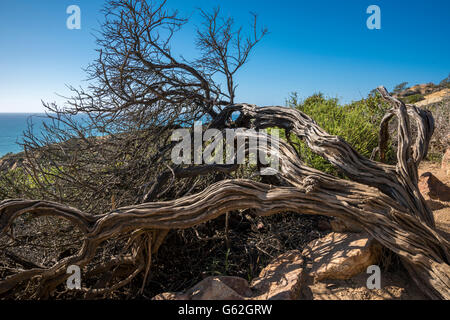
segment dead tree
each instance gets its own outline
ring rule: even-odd
[[[434,127],[431,113],[393,98],[384,88],[379,88],[380,94],[393,106],[381,123],[378,153],[383,160],[388,138],[387,124],[395,116],[398,120],[398,145],[396,166],[362,157],[343,138],[329,135],[309,116],[297,110],[278,106],[268,107],[234,103],[234,74],[245,62],[252,48],[267,31],[258,32],[253,24],[253,36],[242,42],[241,30],[233,31],[233,20],[220,20],[217,11],[210,15],[203,13],[206,23],[198,35],[199,47],[203,53],[200,59],[190,62],[173,58],[169,45],[171,37],[186,21],[164,10],[164,5],[130,0],[108,2],[106,24],[98,61],[90,69],[97,82],[89,91],[77,91],[69,109],[59,111],[56,106],[47,106],[78,135],[78,141],[67,140],[67,129],[49,128],[49,136],[61,133],[61,141],[40,141],[30,133],[26,146],[30,173],[41,186],[43,200],[5,200],[0,203],[0,234],[7,234],[16,219],[25,214],[60,217],[68,220],[81,231],[83,244],[78,252],[61,259],[51,267],[36,266],[20,270],[0,280],[0,296],[12,292],[27,282],[32,290],[32,298],[48,298],[67,278],[66,269],[71,265],[81,266],[85,278],[103,274],[108,276],[92,288],[81,288],[88,295],[104,295],[129,283],[139,274],[144,273],[143,287],[151,270],[152,258],[162,244],[169,230],[189,228],[234,210],[252,209],[255,214],[262,216],[286,212],[332,216],[348,220],[362,227],[385,247],[398,255],[413,279],[431,299],[450,299],[450,243],[436,230],[432,213],[419,191],[417,168],[426,155]],[[209,165],[166,167],[171,146],[169,139],[172,128],[190,122],[209,115],[209,127],[222,130],[230,127],[252,129],[281,128],[303,140],[312,151],[329,161],[350,179],[341,179],[306,166],[289,142],[281,141],[278,150],[268,146],[266,151],[277,155],[281,162],[276,183],[266,183],[249,179],[221,179],[194,193],[183,190],[173,199],[161,201],[158,195],[167,181],[182,178],[192,178],[211,173],[227,173],[236,169],[236,165]],[[118,192],[127,187],[128,193],[121,193],[120,208],[98,213],[92,202],[81,201],[82,211],[73,207],[84,190],[94,201],[99,193],[109,201],[106,186]],[[102,244],[119,238],[127,239],[125,251],[94,267],[87,268]],[[66,116],[82,111],[90,116],[92,126],[108,134],[103,144],[86,137],[86,132]],[[45,165],[57,168],[50,184],[43,181]],[[218,72],[225,77],[227,90],[223,92],[213,79]],[[105,166],[118,161],[126,163],[106,172]],[[142,147],[132,147],[141,142],[153,152],[141,153]],[[79,190],[67,199],[69,185],[73,185]],[[417,133],[412,135],[410,120],[415,121]],[[132,188],[119,183],[131,176],[137,181],[126,180]],[[235,121],[231,116],[236,113],[240,115]],[[161,26],[167,33],[157,33]],[[229,54],[232,46],[235,50],[234,55]],[[149,175],[153,165],[155,175]],[[154,144],[145,144],[150,139]]]
[[[426,146],[434,129],[431,114],[392,98],[382,87],[379,92],[394,105],[390,113],[398,117],[398,130],[399,146],[397,154],[398,165],[393,166],[363,158],[349,145],[339,137],[329,135],[306,115],[296,110],[279,107],[269,107],[259,108],[253,105],[235,105],[225,108],[220,117],[225,120],[232,110],[241,112],[241,120],[252,123],[253,128],[279,127],[289,130],[304,140],[312,150],[326,158],[354,181],[343,180],[304,166],[288,143],[281,142],[279,153],[281,167],[278,175],[287,186],[273,186],[249,180],[226,180],[215,183],[200,193],[167,202],[151,202],[125,207],[97,216],[93,216],[70,207],[51,202],[26,200],[5,200],[0,205],[0,231],[6,232],[14,220],[20,215],[28,212],[37,215],[55,215],[63,217],[74,223],[85,235],[83,246],[77,254],[62,260],[50,269],[35,268],[21,272],[0,282],[0,294],[13,289],[18,283],[38,277],[40,282],[38,296],[46,296],[67,277],[66,270],[69,265],[85,266],[93,257],[98,246],[105,241],[119,235],[130,234],[130,240],[134,245],[133,254],[119,258],[99,267],[103,271],[119,264],[133,263],[133,270],[127,278],[110,287],[96,290],[101,291],[113,290],[127,283],[138,273],[144,270],[148,273],[152,255],[157,251],[169,229],[187,228],[214,218],[232,210],[251,208],[259,215],[267,215],[289,211],[305,214],[318,214],[346,219],[361,226],[384,246],[399,255],[412,278],[430,298],[448,299],[450,290],[449,242],[436,231],[432,215],[417,187],[417,166],[426,154]],[[411,114],[417,122],[419,132],[414,142],[411,138],[409,121]]]
[[[76,206],[83,210],[95,213],[102,213],[111,208],[112,197],[117,206],[141,203],[155,181],[167,169],[173,144],[170,140],[172,131],[178,127],[190,127],[197,121],[209,122],[221,112],[224,107],[234,103],[236,86],[235,77],[247,61],[253,49],[267,33],[266,28],[260,28],[253,14],[248,28],[236,27],[233,19],[221,17],[219,9],[199,12],[204,22],[197,27],[196,37],[192,38],[199,56],[189,60],[181,55],[184,51],[172,46],[172,39],[188,21],[177,12],[167,9],[166,1],[122,0],[109,0],[104,8],[105,20],[98,38],[98,58],[86,70],[90,80],[88,88],[72,88],[73,92],[63,107],[52,103],[44,103],[54,123],[47,123],[43,134],[37,134],[30,128],[25,134],[23,145],[27,158],[26,172],[39,187],[37,193],[23,192],[20,197],[42,198]],[[179,181],[177,191],[169,190],[163,195],[165,199],[183,195],[193,181]],[[52,168],[51,172],[43,173],[48,167]],[[100,135],[105,139],[91,139]]]

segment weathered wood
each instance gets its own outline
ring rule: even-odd
[[[74,264],[84,267],[92,260],[99,245],[105,241],[121,235],[129,235],[133,254],[126,259],[114,260],[100,268],[104,270],[122,263],[135,265],[125,279],[108,287],[85,290],[98,294],[110,292],[129,282],[135,276],[143,270],[148,274],[151,255],[155,253],[170,229],[189,228],[234,210],[252,209],[258,215],[262,216],[286,212],[296,212],[300,214],[317,214],[342,218],[361,226],[384,246],[400,256],[412,278],[429,297],[435,299],[450,299],[450,243],[436,231],[431,211],[426,204],[417,187],[417,167],[426,154],[433,127],[431,114],[392,98],[383,87],[379,91],[393,106],[388,116],[383,120],[381,129],[384,137],[386,122],[393,116],[399,117],[397,165],[389,165],[362,157],[340,137],[329,135],[308,116],[297,110],[280,107],[258,107],[246,104],[235,105],[225,108],[211,125],[220,128],[225,128],[225,122],[232,112],[240,110],[241,116],[237,122],[250,128],[261,129],[275,126],[286,129],[305,141],[311,150],[327,159],[353,181],[337,178],[306,166],[300,160],[296,152],[288,143],[281,141],[278,150],[267,147],[268,152],[277,152],[280,160],[280,169],[277,177],[283,181],[285,186],[274,186],[250,180],[237,179],[220,181],[196,194],[165,202],[149,202],[117,209],[99,216],[94,216],[54,202],[26,200],[6,200],[0,203],[0,232],[6,232],[17,217],[25,213],[31,213],[37,216],[50,215],[66,218],[77,226],[85,236],[83,246],[77,254],[63,259],[50,268],[42,269],[36,268],[17,273],[0,281],[0,294],[13,290],[22,282],[37,278],[41,285],[35,297],[46,297],[67,278],[66,272],[67,266]],[[412,144],[408,117],[413,117],[419,128],[416,141]],[[208,169],[178,171],[180,175],[194,173],[201,174]],[[380,140],[380,154],[386,144]],[[241,133],[261,135],[265,133]],[[147,259],[143,251],[146,247]]]

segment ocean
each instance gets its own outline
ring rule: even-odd
[[[31,121],[33,125],[33,131],[35,134],[40,132],[44,128],[43,123],[51,123],[51,119],[48,118],[45,113],[0,113],[0,158],[8,153],[16,153],[24,151],[18,142],[22,141],[24,131],[26,131],[28,127],[28,123]],[[232,115],[234,121],[237,117],[237,113]],[[81,117],[78,119],[82,119],[83,115],[78,115],[75,117]],[[95,135],[101,135],[99,132]]]
[[[33,127],[33,132],[39,132],[43,127],[43,122],[50,122],[50,119],[46,117],[46,115],[42,113],[0,113],[0,157],[1,157],[10,152],[15,153],[23,151],[18,142],[22,140],[23,132],[27,130],[29,121],[32,121]]]

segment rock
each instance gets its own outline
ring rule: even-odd
[[[420,191],[423,195],[435,200],[450,201],[450,188],[439,180],[433,174],[429,172],[425,172],[420,176],[418,186]]]
[[[434,92],[439,89],[436,89],[433,83],[429,83],[425,84],[421,84],[413,86],[405,90],[400,94],[403,96],[408,96],[416,94],[426,95],[430,94]]]
[[[281,255],[262,270],[258,278],[253,280],[251,287],[254,292],[253,300],[297,300],[300,294],[301,286],[304,281],[304,260],[299,250],[291,250]]]
[[[420,107],[432,104],[435,104],[440,102],[447,98],[450,94],[450,89],[445,89],[434,92],[427,92],[421,93],[426,96],[424,96],[424,100],[418,101],[415,105]]]
[[[367,270],[367,267],[377,263],[381,253],[381,246],[375,240],[365,233],[335,233],[333,232],[322,238],[314,240],[304,249],[303,254],[305,258],[311,261],[310,270],[310,275],[318,281],[326,279],[348,279],[362,272]]]
[[[159,294],[153,297],[152,300],[184,300],[182,299],[178,299],[178,293],[169,292],[165,292],[160,294]]]
[[[443,169],[447,176],[450,176],[450,148],[447,148],[446,152],[444,154],[442,159],[441,168]]]
[[[293,250],[285,253],[277,258],[270,264],[262,270],[258,278],[254,279],[251,286],[245,279],[237,277],[225,276],[216,276],[206,278],[184,293],[178,293],[166,292],[153,297],[153,300],[291,300],[299,297],[303,271],[303,259],[299,250]]]
[[[204,279],[184,293],[176,293],[166,292],[153,297],[153,300],[241,300],[251,296],[252,292],[246,279],[238,277],[222,276],[213,276]]]
[[[328,219],[323,218],[318,221],[317,226],[318,230],[321,231],[331,231],[341,233],[349,232],[353,233],[357,233],[364,232],[363,228],[349,221],[338,218],[334,218]]]
[[[362,228],[355,224],[351,222],[342,219],[336,218],[335,218],[330,221],[331,230],[334,232],[341,233],[349,232],[354,233],[359,233],[364,231]]]
[[[438,210],[434,210],[433,212],[434,220],[435,218],[435,223],[437,228],[448,241],[450,241],[450,207],[445,207],[443,208]]]
[[[250,285],[245,279],[237,277],[223,276],[208,277],[183,293],[175,293],[167,292],[155,296],[153,300],[282,300],[292,300],[299,299],[303,294],[302,289],[311,276],[317,280],[332,279],[348,279],[366,270],[369,265],[376,264],[381,252],[381,246],[366,233],[336,233],[332,232],[323,238],[313,241],[304,249],[303,253],[297,250],[291,250],[281,255],[262,270],[258,277],[253,280]],[[310,270],[306,266],[307,260],[311,261]]]

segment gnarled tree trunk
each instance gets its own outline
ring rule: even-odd
[[[297,110],[281,107],[259,107],[246,104],[239,104],[226,107],[209,126],[221,129],[226,128],[232,113],[237,111],[241,113],[235,124],[241,127],[257,129],[280,127],[304,140],[312,151],[320,155],[337,167],[351,180],[340,179],[305,166],[289,143],[281,141],[278,150],[268,147],[268,152],[277,152],[280,160],[279,185],[271,185],[250,180],[224,180],[213,184],[200,193],[165,202],[146,202],[141,204],[117,209],[99,216],[94,216],[66,206],[52,202],[33,200],[6,200],[0,203],[0,232],[7,232],[14,220],[24,213],[59,216],[67,219],[74,223],[85,236],[83,245],[79,252],[63,259],[50,268],[31,268],[0,280],[0,295],[15,289],[21,282],[34,280],[40,283],[33,297],[47,297],[60,284],[67,279],[66,269],[70,265],[86,266],[94,257],[97,248],[105,241],[121,235],[129,235],[130,254],[112,259],[95,270],[90,271],[90,275],[109,270],[119,265],[132,265],[131,271],[124,279],[108,287],[84,290],[90,294],[99,294],[112,291],[128,283],[143,270],[146,278],[150,269],[152,255],[156,253],[168,230],[191,227],[234,210],[252,208],[257,215],[269,215],[288,211],[303,214],[316,214],[343,218],[361,226],[384,246],[399,256],[413,279],[425,294],[434,299],[450,299],[450,243],[436,231],[432,213],[419,191],[417,167],[426,154],[434,127],[431,113],[392,98],[384,88],[379,88],[380,93],[392,104],[392,108],[382,121],[378,151],[383,160],[387,137],[387,123],[395,115],[398,119],[398,141],[397,162],[395,166],[362,157],[340,137],[329,135],[305,114]],[[172,171],[173,176],[189,176],[217,170],[235,170],[234,166],[219,166],[209,165]],[[410,118],[416,122],[418,130],[416,138],[411,135]],[[149,192],[147,200],[152,198]]]

